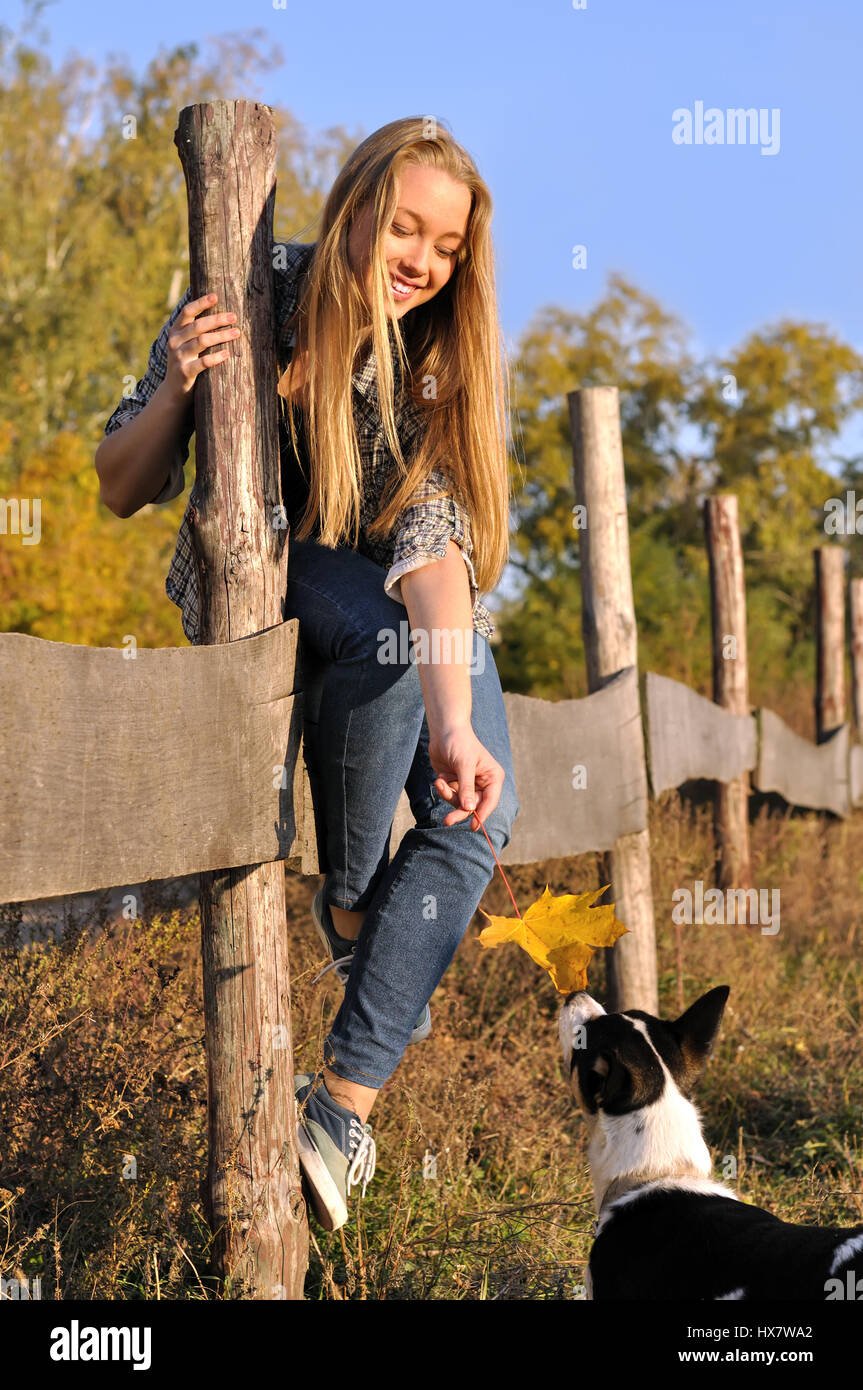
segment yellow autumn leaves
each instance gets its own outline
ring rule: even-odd
[[[547,970],[556,989],[563,994],[586,989],[588,965],[595,950],[601,947],[611,947],[628,929],[615,917],[613,904],[596,907],[591,905],[605,891],[605,887],[579,895],[567,894],[554,897],[547,886],[541,898],[527,909],[522,917],[513,918],[485,915],[490,924],[482,930],[479,939],[481,946],[488,948],[514,942],[521,946],[535,962]]]

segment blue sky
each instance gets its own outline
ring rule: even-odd
[[[701,350],[721,353],[757,326],[789,316],[827,323],[858,348],[863,347],[861,307],[861,164],[857,101],[863,34],[863,8],[856,1],[726,0],[720,6],[665,0],[649,5],[633,0],[590,0],[579,10],[568,0],[464,0],[419,6],[383,1],[273,4],[273,0],[154,0],[123,6],[103,0],[57,0],[44,11],[49,51],[58,60],[72,49],[98,62],[122,53],[141,69],[160,47],[258,28],[282,47],[284,66],[257,78],[257,90],[222,95],[250,95],[289,109],[312,133],[340,123],[361,136],[399,115],[432,114],[442,117],[474,156],[494,195],[499,297],[504,330],[511,343],[543,304],[586,309],[600,296],[608,271],[621,271],[688,323]],[[780,111],[778,153],[762,154],[760,145],[674,144],[672,112],[698,103],[723,110],[738,107]],[[572,246],[587,247],[587,269],[572,268]],[[6,22],[17,28],[17,15],[7,0]]]

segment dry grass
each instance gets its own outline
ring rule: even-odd
[[[17,911],[0,907],[0,1274],[41,1276],[43,1298],[195,1299],[216,1297],[199,1186],[205,1163],[206,1090],[197,913],[150,901],[138,923],[70,925],[59,944],[21,945]],[[581,1121],[566,1094],[556,1035],[557,996],[543,974],[516,948],[484,952],[477,946],[477,919],[432,1001],[434,1028],[430,1041],[411,1048],[373,1113],[379,1171],[345,1230],[329,1237],[316,1228],[306,1292],[311,1299],[570,1299],[581,1282],[593,1219]],[[772,938],[749,926],[684,926],[677,937],[670,918],[673,888],[709,879],[712,851],[709,811],[683,808],[675,793],[650,806],[662,1007],[670,1015],[713,984],[727,982],[733,989],[719,1046],[701,1086],[699,1101],[720,1177],[735,1168],[740,1194],[796,1221],[848,1224],[863,1220],[860,1162],[863,974],[859,950],[863,816],[844,823],[809,815],[761,815],[752,830],[756,885],[782,890],[781,932]],[[310,986],[321,957],[307,914],[317,880],[288,878],[297,1071],[314,1066],[341,994],[332,977]],[[548,883],[556,893],[597,886],[590,856],[512,871],[518,903],[528,903]],[[509,899],[497,873],[482,902],[486,910],[506,912]],[[425,1152],[436,1154],[437,1177],[422,1177]],[[603,967],[599,961],[590,988],[603,998]]]

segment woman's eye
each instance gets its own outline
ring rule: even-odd
[[[446,248],[437,248],[439,254],[449,259],[453,259],[456,255],[456,251]],[[407,230],[392,224],[391,229],[396,235],[405,236],[412,234]]]

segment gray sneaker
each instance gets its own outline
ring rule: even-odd
[[[323,901],[323,887],[321,887],[312,902],[311,913],[317,934],[325,950],[331,958],[330,963],[321,970],[311,983],[315,983],[332,969],[342,985],[346,985],[356,943],[340,937],[336,931],[329,908]],[[414,1026],[409,1043],[416,1043],[426,1039],[431,1031],[431,1019],[430,1008],[427,1003]]]
[[[297,1118],[298,1154],[309,1192],[312,1208],[320,1224],[328,1231],[338,1230],[348,1219],[347,1202],[352,1188],[362,1182],[362,1196],[375,1171],[376,1149],[370,1124],[361,1122],[358,1115],[332,1098],[321,1078],[299,1073],[294,1077]]]

